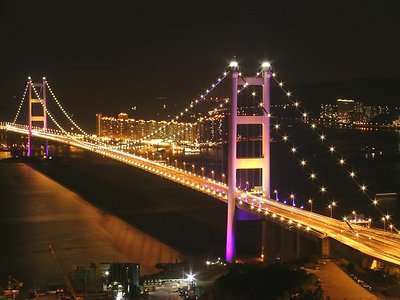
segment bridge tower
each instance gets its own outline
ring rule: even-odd
[[[28,112],[28,148],[27,155],[29,158],[32,154],[32,126],[39,126],[46,130],[47,128],[47,120],[46,105],[47,101],[46,84],[46,78],[44,77],[42,83],[33,83],[30,77],[28,77],[28,84],[29,82],[28,91],[29,100],[28,105],[29,105]],[[45,144],[45,156],[48,157],[48,142],[46,139]]]
[[[251,77],[239,78],[239,68],[237,62],[233,62],[229,65],[232,69],[232,93],[230,105],[230,115],[228,139],[228,202],[227,223],[226,246],[226,262],[234,262],[235,258],[235,214],[237,183],[237,170],[252,169],[261,169],[262,177],[262,186],[263,194],[270,199],[270,122],[268,114],[270,107],[270,86],[271,68],[270,64],[266,62],[262,64],[262,77]],[[237,158],[237,141],[238,143],[237,129],[240,124],[257,124],[262,125],[262,157]],[[258,116],[246,116],[238,115],[238,87],[247,85],[262,86],[262,104],[264,108],[262,114]],[[261,252],[264,253],[264,248]]]

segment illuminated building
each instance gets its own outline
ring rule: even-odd
[[[336,122],[337,116],[337,106],[333,104],[321,104],[321,108],[320,117],[321,121],[326,124],[331,124],[332,122]]]
[[[330,125],[349,124],[365,124],[369,122],[374,118],[380,115],[384,115],[389,114],[389,110],[388,106],[370,106],[364,105],[364,103],[346,99],[337,99],[336,105],[334,104],[321,104],[320,119],[321,123],[330,126]]]
[[[227,140],[227,134],[225,129],[226,127],[226,119],[225,117],[227,113],[225,108],[220,108],[209,112],[207,116],[200,118],[198,124],[198,134],[200,143],[209,144],[221,144]]]
[[[354,111],[355,104],[355,100],[341,99],[337,99],[337,121],[340,123],[350,123],[351,121],[351,117]]]
[[[167,127],[168,121],[161,121],[137,119],[130,119],[126,113],[119,113],[118,117],[108,116],[104,116],[101,114],[97,114],[97,132],[98,136],[113,139],[134,139],[136,140],[144,138],[159,139],[166,139],[171,140],[178,139],[181,141],[185,141],[192,143],[198,140],[197,135],[197,128],[193,123],[183,122],[172,122]]]

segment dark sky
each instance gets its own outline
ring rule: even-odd
[[[234,55],[238,57],[243,72],[253,75],[261,61],[269,60],[277,72],[289,83],[310,83],[343,80],[355,78],[400,77],[400,1],[369,1],[365,0],[307,1],[268,0],[260,1],[89,1],[38,1],[0,0],[0,120],[12,119],[22,94],[27,75],[31,75],[38,80],[45,75],[67,110],[76,115],[79,121],[94,120],[94,112],[113,113],[126,110],[133,105],[149,103],[160,96],[165,96],[170,101],[182,105],[200,93],[219,76]]]

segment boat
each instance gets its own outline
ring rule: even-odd
[[[198,148],[184,148],[184,154],[198,154],[200,153],[200,149]]]

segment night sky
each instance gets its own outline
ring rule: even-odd
[[[285,81],[292,84],[328,82],[358,78],[387,78],[400,77],[400,1],[322,1],[318,0],[308,1],[149,1],[36,1],[0,0],[0,120],[13,120],[28,74],[38,81],[45,76],[68,111],[73,113],[79,123],[94,128],[96,111],[110,114],[128,110],[133,106],[149,105],[159,97],[164,97],[180,106],[197,96],[220,75],[233,57],[237,57],[243,72],[253,76],[262,60],[268,60]]]

